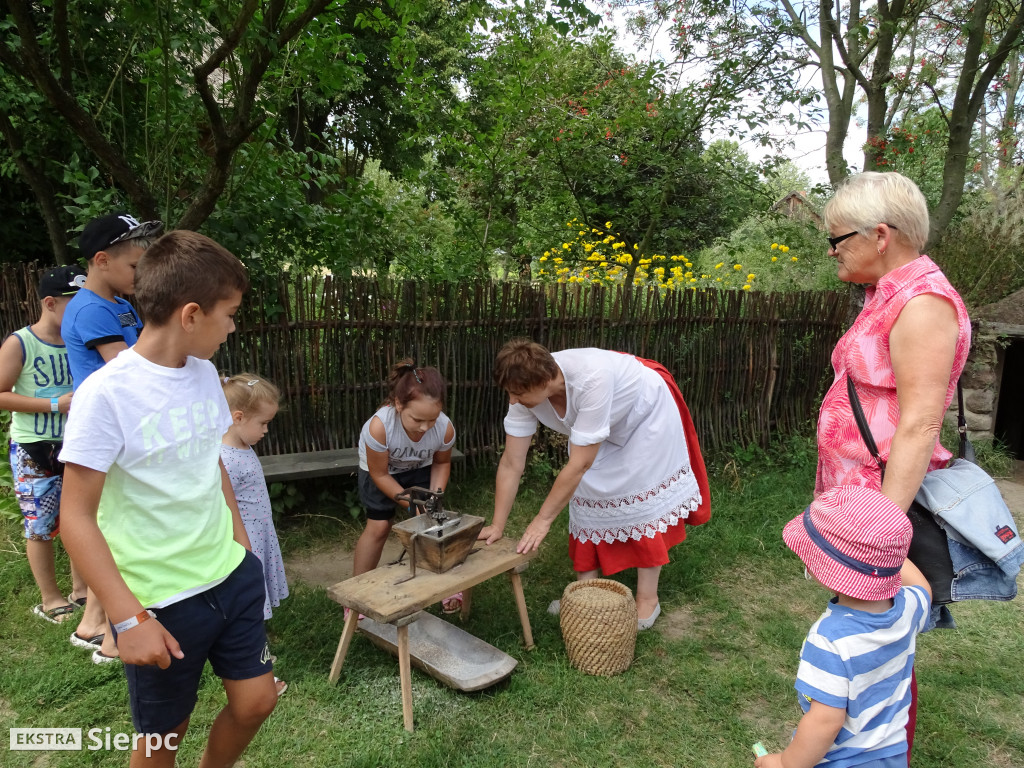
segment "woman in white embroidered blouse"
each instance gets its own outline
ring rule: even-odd
[[[706,477],[691,424],[689,441],[683,427],[690,419],[672,376],[659,365],[630,355],[593,348],[550,352],[539,344],[523,339],[508,342],[499,353],[495,367],[495,382],[508,392],[510,405],[505,421],[506,447],[497,469],[494,520],[479,535],[489,543],[501,539],[524,469],[530,443],[539,423],[569,437],[569,456],[539,511],[516,546],[519,553],[537,549],[563,507],[570,505],[570,556],[579,581],[628,569],[638,568],[637,601],[640,629],[649,628],[660,613],[658,586],[661,567],[668,562],[668,549],[686,538],[684,522],[699,524],[709,517]]]

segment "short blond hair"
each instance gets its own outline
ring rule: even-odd
[[[885,223],[896,230],[919,254],[924,248],[928,239],[930,223],[927,203],[922,192],[912,180],[896,172],[864,172],[850,177],[840,184],[834,195],[825,206],[823,213],[825,227],[831,230],[835,227],[849,227],[864,235],[868,235],[878,224]]]
[[[238,411],[247,414],[264,404],[280,404],[280,391],[278,387],[266,379],[252,373],[242,372],[229,377],[222,378],[222,387],[231,412]]]

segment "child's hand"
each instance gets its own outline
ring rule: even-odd
[[[756,759],[754,764],[756,768],[783,768],[782,755],[781,753],[772,753],[763,756]]]
[[[171,657],[182,659],[184,655],[177,641],[163,626],[157,619],[150,619],[117,635],[116,644],[122,660],[125,664],[148,665],[155,665],[162,669],[170,667]]]
[[[58,398],[58,411],[63,414],[67,414],[70,410],[73,394],[73,392],[68,392]]]

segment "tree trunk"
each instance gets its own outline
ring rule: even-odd
[[[887,130],[886,120],[888,111],[887,87],[892,78],[891,68],[898,17],[902,10],[902,4],[895,5],[891,9],[888,3],[880,2],[877,7],[879,22],[876,34],[875,51],[871,77],[864,89],[868,107],[867,132],[868,143],[865,147],[864,158],[864,170],[884,170],[885,160],[871,143],[872,139],[883,140]]]
[[[0,111],[0,131],[6,140],[19,173],[31,190],[42,215],[57,264],[69,264],[72,260],[68,252],[66,237],[66,228],[56,204],[56,196],[44,173],[34,166],[25,155],[22,139],[4,111]]]
[[[852,78],[844,76],[843,90],[840,91],[838,79],[840,72],[835,66],[832,37],[832,26],[828,24],[820,24],[819,64],[822,77],[824,94],[828,110],[829,126],[826,133],[825,156],[826,167],[830,183],[835,186],[848,176],[848,169],[843,150],[848,135],[854,85]],[[820,0],[819,11],[821,18],[831,18],[831,8],[829,0]]]
[[[155,196],[145,181],[135,172],[122,152],[106,139],[93,119],[79,104],[72,93],[65,89],[54,76],[37,41],[38,34],[29,5],[19,0],[9,0],[8,7],[16,25],[21,44],[21,63],[47,101],[64,119],[73,131],[84,143],[121,186],[132,201],[135,214],[145,219],[158,218],[158,206]]]
[[[939,241],[950,223],[962,199],[973,126],[980,112],[988,89],[992,81],[1002,68],[1010,52],[1016,48],[1024,30],[1024,3],[1018,9],[1016,15],[1006,27],[1003,35],[983,70],[979,71],[983,48],[992,44],[987,27],[988,18],[992,10],[992,0],[976,0],[966,27],[967,35],[963,60],[952,107],[949,114],[949,142],[943,170],[943,186],[940,200],[932,214],[928,249]]]

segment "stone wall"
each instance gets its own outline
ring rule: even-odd
[[[1003,345],[1006,339],[1024,337],[1024,326],[1017,326],[980,322],[973,330],[972,346],[962,378],[965,401],[965,416],[970,438],[993,439],[1003,361]],[[957,405],[955,397],[947,416],[947,421],[956,424]]]

